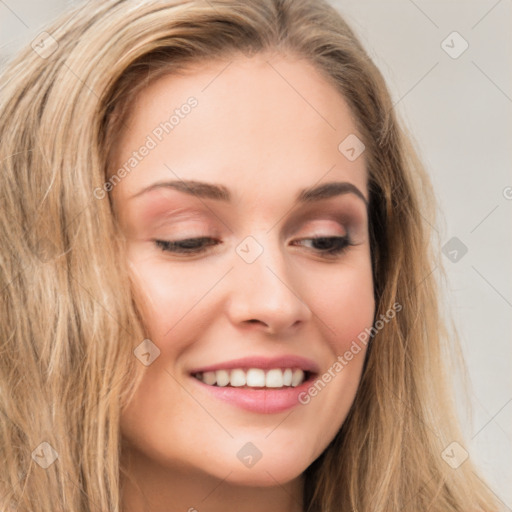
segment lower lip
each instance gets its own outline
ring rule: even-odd
[[[300,394],[307,391],[314,380],[314,376],[310,376],[310,378],[297,387],[288,387],[277,389],[268,388],[264,389],[255,389],[231,387],[227,386],[223,387],[207,385],[194,377],[190,377],[202,388],[215,397],[238,407],[249,411],[264,414],[272,414],[282,412],[300,404],[299,399]]]

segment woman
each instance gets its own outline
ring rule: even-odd
[[[311,0],[203,1],[92,1],[62,17],[12,63],[3,77],[0,113],[2,214],[2,413],[2,509],[88,511],[240,510],[319,511],[498,511],[492,494],[475,473],[454,419],[444,367],[446,335],[437,306],[437,287],[430,270],[441,263],[429,245],[433,199],[429,181],[397,121],[383,79],[344,20],[325,3]]]

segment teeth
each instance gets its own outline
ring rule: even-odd
[[[283,387],[283,372],[279,369],[270,369],[266,374],[265,383],[266,387],[277,388]]]
[[[202,378],[203,382],[209,385],[215,385],[217,381],[216,372],[213,371],[203,372]]]
[[[235,369],[231,371],[230,380],[230,385],[234,387],[238,387],[245,386],[246,384],[246,375],[244,371],[240,369]]]
[[[246,385],[253,387],[265,387],[265,372],[261,369],[256,369],[255,368],[247,370]]]
[[[195,374],[196,378],[208,385],[215,385],[220,387],[224,387],[229,385],[233,387],[253,387],[260,388],[265,387],[270,388],[295,387],[303,383],[306,377],[303,370],[297,368],[293,369],[289,368],[284,369],[271,369],[265,372],[263,369],[256,368],[252,368],[247,370],[240,369],[209,371]]]
[[[228,385],[230,381],[230,376],[228,371],[224,370],[218,370],[220,371],[213,372],[211,373],[215,373],[215,378],[217,386],[219,386],[223,387]]]
[[[293,372],[291,385],[294,387],[298,386],[304,379],[304,373],[301,369],[297,369],[293,371]]]

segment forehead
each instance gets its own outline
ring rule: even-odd
[[[269,195],[311,186],[320,181],[344,180],[355,184],[367,197],[365,155],[351,161],[340,149],[340,144],[349,137],[361,137],[356,127],[355,119],[344,97],[308,62],[290,57],[278,57],[261,54],[251,58],[239,57],[228,60],[193,64],[184,73],[164,75],[142,90],[129,107],[129,116],[116,145],[115,162],[111,162],[111,172],[123,166],[130,170],[113,192],[118,196],[135,193],[155,181],[180,178],[225,183],[241,195]],[[150,148],[143,157],[133,161],[134,156],[144,145]]]

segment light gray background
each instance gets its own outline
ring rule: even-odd
[[[465,433],[469,442],[465,447],[501,501],[512,511],[512,356],[512,279],[512,151],[512,59],[512,0],[350,0],[331,0],[355,30],[386,78],[398,111],[413,134],[420,154],[427,167],[442,207],[441,239],[443,244],[456,236],[469,251],[455,262],[446,257],[445,261],[450,287],[445,300],[452,310],[461,336],[472,384],[471,395],[474,411],[472,421],[464,417]],[[22,45],[29,43],[45,26],[67,6],[77,2],[61,0],[0,0],[0,60],[4,61]],[[443,40],[455,51],[461,48],[461,41],[447,36],[457,31],[470,46],[457,58],[450,57],[442,47]]]

